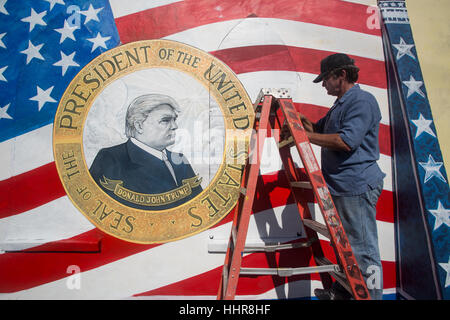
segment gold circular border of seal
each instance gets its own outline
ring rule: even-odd
[[[179,42],[167,40],[145,40],[126,44],[112,49],[100,55],[83,68],[70,83],[61,99],[55,116],[53,134],[53,148],[57,171],[68,196],[81,213],[98,228],[108,234],[126,241],[145,244],[167,242],[191,236],[212,227],[225,217],[234,207],[239,197],[242,174],[245,162],[248,157],[248,149],[254,118],[253,106],[247,92],[231,69],[215,57],[199,49]],[[93,180],[85,161],[83,146],[83,128],[90,108],[98,95],[113,81],[130,73],[149,68],[168,68],[185,72],[204,85],[217,102],[223,114],[226,129],[222,164],[206,189],[189,201],[172,209],[156,211],[135,209],[122,204],[108,196]]]

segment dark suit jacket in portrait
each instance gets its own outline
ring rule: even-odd
[[[144,206],[117,196],[110,188],[105,187],[105,183],[109,181],[121,181],[123,187],[134,192],[144,194],[161,194],[169,192],[178,188],[183,185],[183,179],[195,178],[195,174],[191,166],[183,155],[166,150],[168,159],[172,165],[177,180],[178,186],[175,182],[174,179],[166,165],[163,161],[145,151],[129,140],[122,144],[100,150],[94,160],[90,168],[90,173],[97,184],[108,194],[113,198],[127,206],[147,210],[162,210],[176,207],[190,200],[200,193],[203,190],[199,184],[192,188],[192,192],[187,196],[172,203],[153,206]],[[177,159],[182,160],[175,163],[172,160],[175,155]]]

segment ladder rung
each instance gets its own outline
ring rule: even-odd
[[[326,226],[316,221],[309,219],[303,219],[303,224],[313,230],[319,233],[328,238],[330,238],[330,235]]]
[[[295,144],[295,142],[292,136],[290,136],[286,139],[282,140],[278,143],[278,148],[280,149],[286,146],[291,146]]]
[[[327,265],[332,264],[330,260],[325,257],[316,257],[315,260],[316,264],[321,265]]]
[[[308,240],[310,241],[304,242],[287,243],[281,244],[283,243],[271,244],[251,245],[245,246],[244,251],[245,253],[260,252],[274,252],[280,250],[290,249],[297,248],[302,248],[311,246],[313,240]]]
[[[302,188],[307,189],[312,189],[312,186],[310,182],[308,181],[295,181],[290,183],[292,187]]]
[[[314,241],[318,241],[318,238],[311,238],[307,241],[295,242],[292,243],[282,242],[262,243],[252,243],[246,244],[243,250],[243,253],[266,252],[274,252],[280,250],[310,247]],[[208,245],[208,253],[227,253],[227,243],[223,242],[219,240],[220,241],[211,241]],[[235,246],[234,245],[235,238],[232,236],[231,245]],[[234,247],[231,248],[234,249]]]
[[[307,267],[291,268],[240,268],[240,275],[277,275],[281,277],[287,277],[295,275],[299,275],[315,273],[332,272],[339,270],[339,266],[334,264],[330,265],[316,266]]]
[[[315,259],[314,259],[317,265],[323,266],[324,265],[329,265],[333,264],[330,260],[325,257],[315,257]],[[338,268],[333,272],[339,272],[340,274],[340,268]]]

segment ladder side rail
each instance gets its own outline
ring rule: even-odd
[[[247,192],[246,188],[248,184],[250,168],[252,162],[247,159],[245,165],[244,163],[240,187],[240,193],[236,204],[234,210],[232,223],[226,252],[224,265],[223,268],[217,296],[217,299],[220,300],[224,299],[225,293],[227,287],[229,276],[229,272],[231,265],[232,257],[235,247],[236,240],[237,236],[236,231],[238,227],[242,214],[243,205],[245,201]],[[252,140],[257,138],[253,131],[250,139],[250,143],[248,146],[247,155],[250,155]],[[254,127],[258,127],[259,117],[255,117]],[[255,112],[260,109],[261,105],[255,105]]]
[[[267,130],[257,130],[252,132],[252,142],[256,144],[250,145],[249,164],[249,169],[246,193],[243,202],[241,210],[237,211],[238,218],[236,228],[236,238],[231,256],[231,262],[228,271],[228,277],[226,285],[224,289],[225,293],[223,298],[227,300],[234,299],[237,287],[242,260],[242,255],[244,250],[250,217],[253,205],[259,173],[261,158],[264,144],[267,134]],[[262,128],[267,128],[269,115],[272,104],[272,96],[265,96],[262,105],[260,118],[258,125]]]
[[[347,237],[332,199],[331,195],[325,182],[321,171],[309,141],[298,114],[293,105],[291,99],[278,99],[282,111],[286,119],[287,124],[291,133],[294,138],[296,147],[313,188],[313,192],[321,210],[322,215],[329,232],[330,238],[351,288],[351,292],[356,299],[370,299],[366,285],[351,248]]]
[[[225,260],[219,285],[217,300],[221,300],[224,299],[226,289],[229,277],[229,272],[231,265],[232,257],[235,246],[237,234],[236,233],[237,227],[240,221],[243,205],[245,201],[247,192],[247,188],[249,177],[250,167],[252,162],[248,160],[248,157],[242,169],[243,170],[242,175],[240,186],[240,193],[236,204],[234,209],[232,222],[225,258]],[[251,136],[247,151],[247,155],[249,156],[251,151],[252,141],[257,138],[254,131]],[[259,122],[260,116],[255,116],[254,128],[257,128],[259,126]],[[255,102],[254,109],[256,114],[261,109],[261,105]]]
[[[217,299],[220,300],[224,298],[226,285],[228,281],[228,277],[231,260],[232,253],[234,249],[236,238],[234,237],[233,230],[236,230],[238,224],[239,216],[238,212],[242,211],[243,199],[245,199],[243,192],[241,192],[238,199],[234,209],[233,218],[231,227],[231,231],[229,237],[228,242],[222,274],[219,286],[218,291]],[[241,186],[241,191],[245,187],[248,175],[249,167],[248,163],[244,166],[242,175]]]
[[[217,299],[220,300],[224,299],[225,293],[227,287],[229,272],[231,265],[231,260],[237,236],[236,231],[241,217],[242,208],[246,198],[248,180],[251,163],[253,163],[247,159],[242,169],[242,175],[240,187],[240,193],[234,209],[232,224],[227,247],[224,264],[218,290]],[[261,92],[253,105],[253,108],[255,112],[254,129],[251,136],[247,151],[247,156],[249,156],[252,149],[252,141],[258,137],[253,134],[259,126],[262,105],[261,101],[263,96]]]

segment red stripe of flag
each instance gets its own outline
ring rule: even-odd
[[[288,0],[266,1],[245,1],[233,0],[229,1],[215,0],[198,0],[196,1],[184,1],[139,12],[117,18],[115,20],[122,43],[126,43],[139,40],[154,39],[160,38],[189,29],[213,23],[250,17],[273,18],[290,20],[316,24],[374,35],[381,35],[381,31],[368,25],[371,15],[367,6],[338,0],[308,0],[296,1]]]
[[[320,61],[327,56],[336,52],[331,52],[313,49],[279,45],[262,45],[258,46],[238,47],[211,52],[210,53],[221,60],[231,68],[236,74],[251,72],[270,70],[295,71],[316,74],[320,74]],[[369,85],[385,89],[387,88],[385,65],[384,61],[380,61],[367,58],[350,55],[349,56],[355,60],[355,64],[360,68],[358,83]]]
[[[5,180],[0,181],[0,219],[27,211],[59,198],[65,195],[65,191],[62,185],[57,172],[55,163],[51,162],[43,166]]]

